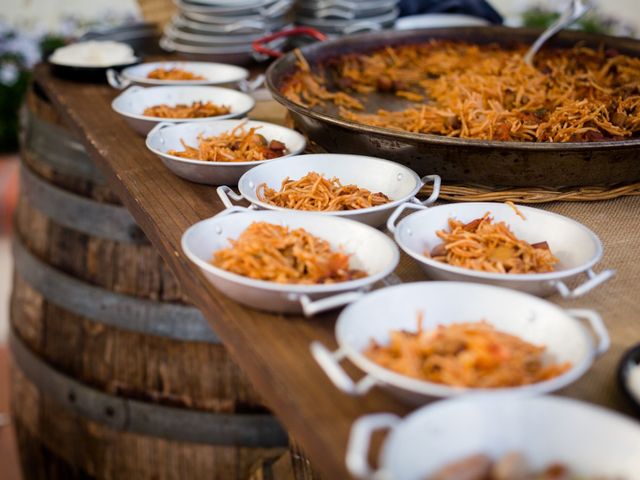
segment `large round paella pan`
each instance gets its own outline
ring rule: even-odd
[[[437,171],[444,181],[489,186],[542,187],[612,186],[640,181],[640,135],[612,138],[597,138],[593,141],[524,141],[466,138],[415,132],[362,123],[341,115],[339,107],[331,104],[306,105],[282,93],[288,81],[299,71],[302,57],[314,73],[323,72],[340,58],[351,54],[366,55],[389,46],[425,44],[433,40],[448,40],[482,45],[496,44],[500,49],[529,44],[541,33],[537,30],[500,27],[466,27],[458,28],[403,31],[387,31],[349,36],[305,46],[297,52],[290,52],[273,63],[267,73],[267,83],[276,100],[286,106],[297,129],[304,133],[312,143],[329,152],[355,153],[386,158],[406,165],[421,174]],[[623,55],[640,58],[640,40],[566,31],[553,38],[545,49],[574,47],[580,45],[603,52],[610,56]],[[406,108],[406,101],[388,92],[374,91],[367,94],[365,104],[366,112],[374,112],[382,108],[390,111]],[[336,92],[345,88],[340,78],[326,76],[328,90]],[[629,95],[640,96],[640,82],[626,87]],[[640,107],[637,112],[640,122]]]

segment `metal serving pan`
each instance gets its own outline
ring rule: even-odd
[[[261,209],[283,211],[292,211],[292,209],[275,206],[259,199],[257,192],[259,186],[264,183],[271,188],[279,189],[283,180],[287,177],[294,179],[300,178],[311,172],[318,172],[327,178],[336,177],[345,185],[352,184],[368,189],[372,192],[382,192],[391,199],[389,203],[372,207],[353,210],[333,211],[308,211],[309,214],[324,216],[331,215],[358,221],[374,227],[381,227],[397,207],[408,202],[422,206],[429,205],[437,200],[440,188],[440,179],[436,174],[421,178],[408,168],[397,163],[372,157],[336,154],[311,154],[285,157],[280,158],[255,166],[242,175],[238,182],[240,195],[227,186],[218,187],[217,192],[226,208],[234,208],[231,199],[236,200],[246,199],[254,206]],[[433,183],[433,194],[427,199],[421,202],[415,196],[427,182]]]
[[[541,469],[560,461],[582,478],[636,478],[640,468],[640,426],[628,417],[585,402],[554,396],[515,398],[509,395],[485,395],[438,402],[418,410],[403,419],[389,413],[371,414],[360,418],[353,424],[346,455],[346,464],[351,474],[357,479],[417,480],[434,478],[433,474],[446,465],[474,454],[483,453],[495,459],[513,452],[521,452],[532,468]],[[369,464],[369,448],[374,431],[390,429],[378,456],[377,470]]]
[[[484,283],[513,289],[544,297],[559,293],[566,298],[576,298],[584,295],[614,276],[615,270],[607,269],[597,273],[592,269],[603,257],[603,245],[597,235],[583,225],[567,217],[539,209],[519,206],[523,219],[508,205],[501,203],[472,202],[468,203],[452,203],[430,208],[417,204],[403,204],[390,216],[387,225],[401,249],[415,260],[430,278],[438,280],[451,280]],[[560,262],[551,273],[507,274],[483,272],[445,264],[425,256],[423,252],[431,250],[443,241],[435,234],[439,230],[447,230],[450,217],[466,223],[482,217],[488,211],[496,222],[504,221],[517,237],[532,243],[547,241],[551,250]],[[423,210],[404,217],[396,227],[395,222],[401,213],[408,208]],[[566,284],[574,285],[581,276],[587,277],[580,285],[572,289]]]
[[[433,281],[408,283],[381,289],[365,294],[341,312],[335,326],[335,333],[338,349],[332,353],[320,342],[314,341],[310,347],[313,356],[337,388],[347,394],[357,396],[365,395],[373,386],[379,386],[403,401],[413,404],[423,404],[435,399],[461,395],[494,392],[508,393],[516,395],[532,395],[552,392],[568,386],[588,371],[594,361],[608,350],[610,341],[605,325],[596,311],[585,309],[562,309],[550,302],[521,292],[500,287],[470,283]],[[426,331],[441,325],[486,320],[498,330],[518,337],[528,342],[545,347],[545,362],[571,363],[571,367],[559,376],[533,384],[496,388],[480,388],[458,387],[423,380],[398,373],[376,363],[364,354],[372,339],[383,345],[389,344],[391,330],[415,332],[417,327],[417,315],[424,313],[423,325]],[[346,358],[366,374],[357,381],[353,380],[339,364]]]
[[[540,143],[473,140],[398,131],[346,121],[338,116],[335,110],[324,112],[317,108],[311,109],[297,104],[284,97],[279,91],[286,79],[296,71],[296,57],[291,51],[272,64],[267,73],[267,84],[275,99],[288,109],[295,126],[313,142],[329,152],[352,153],[385,158],[405,164],[421,175],[437,172],[447,184],[458,182],[491,186],[542,186],[555,188],[599,185],[606,186],[640,181],[640,163],[637,157],[640,152],[640,139],[586,143]],[[540,34],[538,30],[490,26],[377,32],[344,37],[302,47],[301,51],[312,67],[337,56],[350,53],[364,53],[390,45],[423,43],[433,39],[446,39],[480,43],[496,43],[507,46],[516,43],[530,43]],[[613,48],[624,54],[640,56],[640,40],[567,31],[561,33],[550,42],[553,46],[572,46],[582,41],[586,46]],[[369,102],[373,109],[391,106],[390,101],[398,101],[387,94],[373,94]]]

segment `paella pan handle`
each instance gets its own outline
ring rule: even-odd
[[[219,197],[226,209],[230,209],[235,207],[231,199],[238,201],[240,201],[244,199],[243,195],[235,192],[231,187],[225,186],[219,186],[216,190]]]
[[[431,195],[426,199],[422,201],[415,197],[411,200],[413,203],[420,204],[426,206],[433,204],[438,198],[440,193],[441,187],[441,177],[438,175],[428,175],[421,178],[421,190],[427,183],[433,183],[433,187]]]
[[[352,291],[313,301],[306,295],[302,295],[299,299],[305,316],[310,317],[318,313],[331,310],[354,302],[360,299],[364,295],[364,291]]]
[[[610,343],[610,338],[608,332],[600,315],[593,310],[587,309],[568,309],[564,311],[572,317],[581,320],[586,320],[589,324],[594,333],[597,338],[596,355],[598,357],[604,354],[609,349]]]
[[[122,90],[126,88],[131,85],[131,81],[123,77],[120,73],[113,69],[108,69],[106,72],[107,81],[111,87],[116,88],[114,89]]]
[[[320,341],[313,341],[310,346],[311,353],[318,364],[336,387],[343,392],[349,395],[356,396],[360,396],[366,394],[377,382],[374,378],[369,375],[364,376],[360,381],[354,382],[340,365],[339,362],[345,358],[345,352],[339,349],[333,352],[329,351]]]
[[[368,478],[377,478],[368,460],[370,444],[373,433],[379,430],[392,428],[398,424],[401,420],[397,415],[386,413],[367,415],[356,420],[351,429],[345,461],[349,471],[354,477],[363,479]]]
[[[386,227],[391,233],[395,233],[396,227],[396,222],[402,213],[407,209],[420,210],[428,208],[427,206],[419,203],[414,203],[408,202],[402,204],[398,206],[390,216],[387,221]]]
[[[562,297],[571,299],[580,297],[607,281],[615,275],[615,270],[609,269],[603,271],[599,273],[595,273],[591,268],[586,273],[588,277],[587,281],[572,290],[562,281],[555,281],[553,284]]]
[[[326,35],[319,31],[309,27],[296,27],[294,28],[280,31],[255,40],[252,44],[253,50],[257,53],[264,55],[268,57],[277,58],[281,57],[284,53],[270,48],[265,45],[277,39],[304,35],[312,37],[319,41],[323,41],[327,39]]]

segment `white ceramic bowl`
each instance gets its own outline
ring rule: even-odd
[[[188,258],[200,268],[206,277],[217,289],[238,302],[257,309],[285,313],[303,313],[310,315],[318,311],[342,305],[387,276],[394,270],[399,260],[399,252],[396,246],[387,236],[375,229],[354,221],[333,217],[323,217],[297,212],[253,211],[245,209],[232,209],[206,220],[199,222],[188,229],[182,237],[182,248]],[[310,285],[285,284],[251,279],[213,266],[210,262],[215,251],[229,246],[229,239],[236,239],[250,224],[262,221],[294,228],[303,228],[310,233],[328,241],[333,249],[340,249],[351,256],[350,265],[354,268],[361,269],[369,273],[366,278],[332,284]],[[321,299],[319,309],[314,302]]]
[[[323,212],[308,212],[315,215],[331,215],[359,221],[375,227],[383,225],[396,207],[405,202],[428,204],[433,203],[438,197],[440,185],[440,177],[432,175],[421,178],[412,170],[402,165],[387,160],[366,156],[339,154],[311,154],[273,160],[253,168],[244,174],[238,182],[239,195],[228,187],[218,187],[218,193],[226,208],[234,207],[229,197],[235,200],[245,199],[258,207],[271,210],[288,211],[293,209],[274,206],[257,198],[256,188],[263,183],[276,190],[280,189],[282,181],[286,178],[298,179],[311,172],[317,172],[328,178],[337,177],[343,185],[354,184],[375,193],[382,192],[392,199],[390,203],[374,207],[356,210]],[[434,193],[422,203],[415,196],[426,182],[434,182]]]
[[[203,123],[188,123],[177,125],[163,123],[156,126],[147,136],[146,144],[149,149],[161,158],[164,164],[175,174],[190,181],[212,185],[236,184],[241,176],[250,169],[256,166],[273,160],[238,162],[212,162],[187,159],[167,154],[169,150],[183,150],[181,139],[189,145],[198,146],[198,135],[211,136],[217,135],[231,130],[240,124],[244,124],[245,129],[260,127],[258,132],[264,136],[267,141],[276,140],[283,142],[287,146],[286,156],[296,155],[303,151],[306,145],[306,140],[301,134],[293,130],[282,126],[260,121],[228,120],[222,120]]]
[[[635,480],[640,478],[640,424],[622,415],[584,402],[566,398],[547,396],[515,399],[506,395],[486,395],[443,401],[420,409],[403,419],[391,414],[375,414],[360,418],[353,424],[346,457],[347,467],[354,477],[396,480],[425,480],[446,465],[477,453],[484,453],[495,459],[515,451],[522,453],[532,469],[543,469],[551,464],[560,462],[582,477]],[[372,432],[384,428],[390,428],[379,455],[379,469],[376,473],[369,465],[367,455]]]
[[[111,86],[119,89],[123,89],[133,84],[145,86],[196,85],[213,85],[229,87],[235,87],[249,76],[249,72],[245,69],[234,65],[206,62],[167,61],[143,63],[127,68],[118,73],[114,70],[107,71],[107,78]],[[146,78],[148,74],[157,68],[168,69],[180,69],[204,77],[204,80],[163,80]]]
[[[609,348],[609,339],[605,326],[597,313],[590,310],[564,310],[545,300],[517,291],[486,285],[456,282],[417,282],[385,288],[366,295],[342,311],[335,326],[338,351],[331,353],[320,343],[312,343],[312,354],[340,390],[353,395],[362,395],[375,385],[379,385],[406,402],[417,404],[440,398],[481,391],[507,391],[524,395],[546,393],[560,389],[575,381],[587,371],[595,359]],[[560,376],[543,382],[517,387],[494,389],[477,389],[454,387],[412,378],[389,370],[368,359],[363,353],[372,338],[381,344],[388,344],[390,330],[416,331],[418,312],[424,312],[424,329],[432,329],[439,325],[486,320],[498,330],[518,336],[528,342],[546,347],[547,358],[554,362],[571,362],[571,368]],[[353,383],[337,363],[346,357],[367,374],[359,383]],[[596,342],[581,320],[586,320],[598,338]]]
[[[139,86],[133,86],[126,90],[113,100],[112,105],[113,110],[122,115],[132,128],[142,135],[146,135],[157,125],[161,123],[179,124],[208,122],[243,117],[254,108],[255,102],[251,96],[234,90],[224,88],[207,86],[169,86],[144,88]],[[229,114],[210,117],[181,119],[161,118],[143,115],[143,111],[148,107],[163,104],[173,105],[180,104],[190,104],[196,101],[210,101],[216,104],[229,106],[231,110]]]
[[[534,208],[518,206],[526,220],[521,219],[510,206],[502,203],[479,203],[481,202],[448,204],[430,208],[405,217],[395,227],[395,222],[405,208],[421,208],[412,204],[401,205],[391,216],[387,224],[390,231],[394,233],[396,241],[405,252],[417,261],[431,279],[479,282],[516,289],[540,296],[547,296],[559,291],[565,297],[574,298],[583,295],[613,276],[614,270],[606,270],[597,274],[591,269],[603,256],[603,244],[593,232],[578,222],[560,215]],[[505,274],[482,272],[449,265],[424,256],[424,251],[430,251],[442,242],[436,235],[437,230],[448,230],[448,220],[453,217],[465,223],[481,217],[488,211],[496,222],[504,221],[517,237],[531,243],[547,241],[552,253],[560,260],[554,272],[534,274]],[[572,291],[565,283],[578,277],[585,272],[589,280]]]

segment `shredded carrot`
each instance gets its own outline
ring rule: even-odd
[[[387,345],[381,345],[373,339],[364,353],[368,358],[382,366],[401,374],[427,381],[459,387],[486,388],[512,387],[545,381],[564,373],[572,366],[568,363],[557,364],[544,362],[545,347],[536,346],[517,337],[497,330],[486,321],[453,324],[437,327],[433,330],[423,330],[421,316],[419,315],[418,328],[416,332],[396,330],[390,332],[390,339]]]
[[[235,162],[258,161],[275,158],[285,155],[287,151],[286,145],[278,140],[267,141],[264,136],[255,132],[261,127],[256,127],[245,130],[246,121],[235,127],[230,131],[222,133],[216,136],[205,137],[202,134],[198,135],[198,147],[189,146],[181,139],[184,151],[169,150],[167,154],[189,159],[216,162]]]
[[[551,252],[547,243],[543,241],[532,244],[517,238],[504,222],[494,223],[488,212],[482,217],[465,224],[453,218],[449,219],[449,231],[441,230],[435,234],[444,241],[429,252],[424,255],[453,266],[494,273],[519,274],[551,272],[559,260]]]
[[[196,101],[189,105],[185,104],[178,104],[174,106],[163,104],[148,107],[143,111],[143,115],[148,116],[162,118],[176,118],[180,119],[187,118],[203,118],[229,114],[231,110],[229,106],[217,105],[211,102],[206,102]]]
[[[160,67],[151,71],[146,77],[150,79],[165,80],[205,80],[205,77],[177,68],[164,69]]]
[[[236,239],[230,239],[231,246],[214,252],[212,264],[225,270],[254,279],[285,283],[308,284],[327,284],[347,281],[367,276],[365,271],[349,268],[350,255],[333,250],[327,241],[311,234],[302,228],[294,229],[265,222],[254,222]]]
[[[381,192],[375,193],[355,185],[342,185],[339,179],[335,177],[328,179],[316,172],[311,172],[297,180],[293,180],[288,177],[283,180],[279,191],[268,187],[265,182],[257,186],[256,192],[259,199],[276,206],[298,210],[319,211],[331,211],[352,210],[372,207],[384,204],[392,201]]]
[[[461,42],[434,40],[425,44],[388,47],[366,54],[350,54],[330,59],[312,69],[299,51],[298,70],[283,84],[282,93],[293,101],[314,109],[326,109],[329,104],[336,105],[342,118],[364,124],[419,133],[426,133],[465,138],[511,141],[552,142],[582,142],[629,139],[640,133],[640,58],[631,57],[610,49],[593,49],[578,45],[570,49],[546,49],[539,53],[533,67],[523,61],[526,46],[508,49],[493,45],[478,45]],[[369,96],[377,92],[378,103],[384,93],[408,100],[406,108],[376,108],[369,105]]]

